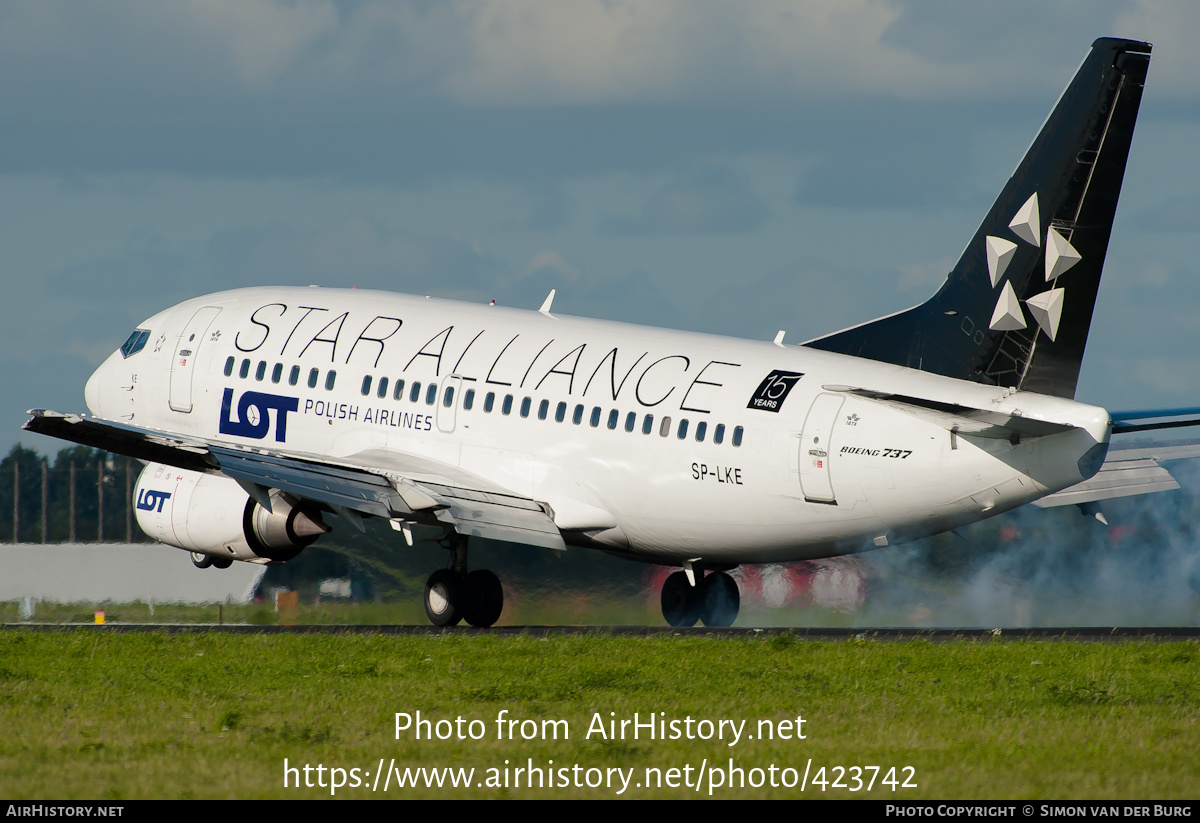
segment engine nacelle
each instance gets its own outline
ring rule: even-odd
[[[288,561],[330,529],[322,521],[319,511],[304,506],[283,492],[271,491],[271,512],[258,504],[233,480],[225,476],[201,473],[150,462],[137,480],[135,511],[139,525],[148,536],[162,543],[215,557],[263,563]]]

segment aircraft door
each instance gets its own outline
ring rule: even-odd
[[[198,310],[192,317],[180,335],[175,348],[170,375],[169,406],[174,411],[188,413],[192,412],[192,378],[199,348],[211,323],[222,310],[218,307],[206,306]]]
[[[436,419],[438,430],[443,433],[450,433],[454,431],[456,423],[456,410],[461,401],[462,385],[463,379],[458,375],[450,375],[444,382],[437,402]]]
[[[799,471],[801,487],[806,501],[836,504],[836,498],[832,487],[829,468],[832,452],[831,441],[832,431],[844,398],[838,395],[824,393],[817,396],[812,405],[805,420],[800,440]]]

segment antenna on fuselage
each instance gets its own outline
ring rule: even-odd
[[[551,306],[557,290],[552,288],[538,311],[546,316],[550,316]]]

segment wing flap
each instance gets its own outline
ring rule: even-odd
[[[1078,504],[1176,489],[1180,487],[1168,470],[1151,459],[1137,460],[1124,460],[1112,463],[1106,462],[1093,477],[1067,489],[1034,501],[1033,505],[1044,508]]]
[[[386,478],[368,472],[349,470],[312,462],[232,450],[212,445],[209,450],[216,458],[222,472],[236,480],[248,482],[262,487],[279,489],[297,497],[374,516],[389,518],[398,514],[411,512]]]

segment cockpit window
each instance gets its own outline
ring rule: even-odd
[[[135,329],[120,348],[123,358],[127,358],[135,354],[143,349],[147,342],[150,334],[149,330]]]

